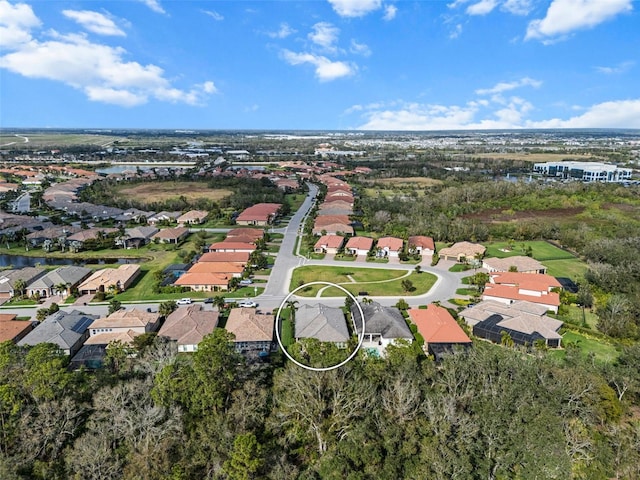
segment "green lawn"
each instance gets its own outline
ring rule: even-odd
[[[593,353],[595,360],[602,362],[613,362],[618,358],[619,354],[615,346],[602,340],[579,333],[568,331],[563,334],[562,342],[565,347],[569,342],[577,345],[582,355],[587,356]],[[564,359],[566,354],[565,350],[555,350],[549,353],[555,357]]]
[[[545,241],[535,241],[515,242],[511,251],[502,251],[501,249],[509,250],[509,242],[503,241],[484,244],[487,249],[485,257],[490,257],[505,258],[520,255],[525,255],[523,247],[531,247],[532,251],[532,257],[545,265],[548,270],[548,274],[557,277],[568,277],[575,280],[582,277],[587,268],[586,264],[578,258],[567,252]]]
[[[420,295],[428,292],[438,278],[428,273],[418,273],[413,272],[407,277],[404,271],[377,269],[362,269],[342,267],[324,267],[308,266],[294,269],[290,290],[294,289],[299,285],[317,281],[321,281],[339,284],[355,295],[366,291],[368,296],[407,296]],[[298,296],[312,297],[316,296],[318,292],[326,287],[325,285],[312,285],[297,292]],[[344,296],[344,292],[334,287],[324,289],[322,297]],[[413,282],[414,290],[410,292],[404,291],[402,281],[406,278]],[[349,276],[356,282],[350,282]]]

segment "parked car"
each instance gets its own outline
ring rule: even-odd
[[[257,303],[251,300],[243,300],[238,303],[238,306],[242,308],[253,308],[257,307]]]
[[[239,284],[242,285],[251,285],[253,283],[251,279],[249,278],[244,279],[240,280]]]
[[[215,300],[211,297],[207,298],[202,302],[205,304],[212,304],[214,301]]]
[[[183,298],[176,301],[177,306],[178,305],[188,305],[192,303],[192,300],[189,298]]]

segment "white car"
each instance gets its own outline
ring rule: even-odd
[[[239,284],[242,285],[251,285],[253,283],[251,279],[247,278],[248,279],[244,279],[240,280]]]
[[[192,303],[192,300],[189,298],[183,298],[176,301],[177,306],[178,305],[188,305]]]
[[[253,308],[257,307],[257,303],[253,302],[255,301],[247,300],[243,300],[238,303],[238,306],[242,308]]]

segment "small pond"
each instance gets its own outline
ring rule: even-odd
[[[34,257],[19,255],[0,254],[0,267],[11,267],[15,268],[32,267],[38,265],[44,266],[51,265],[75,265],[98,264],[116,264],[141,263],[145,261],[143,258],[114,258],[104,259],[92,258],[86,259],[80,258],[76,259],[45,257]]]

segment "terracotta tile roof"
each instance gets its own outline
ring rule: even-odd
[[[236,273],[240,274],[244,271],[244,267],[233,262],[196,262],[186,273],[222,273],[231,274]]]
[[[393,237],[381,237],[377,242],[377,247],[381,249],[387,248],[391,251],[400,251],[403,247],[403,240],[399,238]]]
[[[427,343],[471,343],[470,339],[447,310],[434,304],[430,304],[426,309],[409,309],[408,312],[411,319],[416,325],[419,332]]]
[[[108,268],[95,271],[93,274],[78,286],[78,290],[96,290],[103,286],[106,288],[111,285],[120,285],[122,289],[134,278],[138,276],[140,272],[140,266],[136,264],[125,264],[120,266],[117,268]]]
[[[200,210],[190,210],[177,218],[177,222],[180,223],[195,221],[200,221],[204,219],[209,213],[208,211]]]
[[[252,243],[248,243],[229,241],[224,241],[222,242],[217,242],[210,245],[209,248],[211,251],[222,250],[237,250],[252,251],[256,250],[256,246]]]
[[[105,332],[94,335],[90,337],[85,341],[84,345],[107,345],[112,342],[117,341],[124,343],[122,344],[132,345],[135,337],[143,333],[136,332],[132,330],[128,330],[125,332]]]
[[[164,324],[157,334],[176,340],[179,345],[195,345],[201,342],[204,336],[212,333],[218,323],[219,312],[213,311],[207,311],[203,310],[201,305],[195,304],[185,307],[178,308],[167,317]]]
[[[248,262],[250,254],[249,252],[209,252],[204,254],[200,257],[199,262],[229,262],[246,264]]]
[[[509,300],[522,300],[547,305],[557,307],[560,305],[560,301],[559,294],[553,292],[538,296],[521,293],[519,287],[503,285],[486,284],[483,297],[490,297],[501,298]]]
[[[90,229],[82,230],[67,237],[67,240],[72,241],[79,241],[83,242],[89,240],[97,239],[100,231],[105,235],[108,235],[119,232],[117,228],[92,228]]]
[[[258,314],[255,308],[235,308],[231,310],[225,327],[228,332],[235,334],[235,342],[252,342],[273,341],[275,318],[273,315]]]
[[[408,243],[409,247],[420,247],[424,249],[435,250],[435,244],[433,238],[425,236],[410,236],[408,239]]]
[[[314,227],[321,227],[326,225],[337,224],[341,224],[350,225],[351,221],[348,215],[323,215],[317,217],[314,222]]]
[[[521,289],[542,292],[548,292],[553,288],[561,288],[561,284],[555,277],[545,274],[538,274],[513,272],[490,273],[490,282],[494,284],[503,285],[517,286]]]
[[[314,247],[315,249],[322,248],[333,248],[337,249],[341,247],[344,242],[344,237],[336,235],[324,235],[317,241]]]
[[[18,321],[14,319],[18,316],[15,314],[0,314],[0,342],[11,341],[17,338],[21,338],[25,334],[32,330],[33,326],[32,321]]]
[[[174,285],[185,286],[208,285],[221,286],[228,287],[229,279],[227,275],[219,273],[212,273],[200,272],[198,273],[186,273],[184,274],[174,282]]]
[[[348,241],[345,247],[346,248],[362,250],[370,250],[373,244],[373,239],[368,237],[351,237]]]
[[[275,203],[260,203],[246,209],[237,217],[236,221],[268,221],[270,217],[274,216],[282,205]]]

